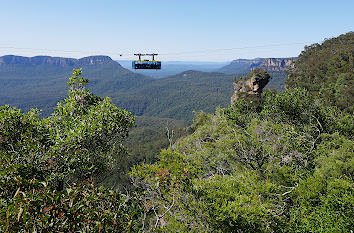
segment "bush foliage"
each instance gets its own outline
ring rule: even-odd
[[[337,117],[326,115],[328,107],[319,102],[315,104],[309,93],[303,89],[296,89],[282,93],[268,95],[261,111],[246,105],[252,105],[241,100],[226,109],[219,109],[213,114],[199,114],[199,118],[195,120],[195,125],[192,134],[181,139],[170,149],[161,153],[158,162],[152,165],[143,164],[135,167],[132,172],[136,184],[144,198],[146,215],[150,214],[148,231],[156,230],[168,232],[179,230],[195,232],[348,232],[353,226],[353,180],[354,158],[352,150],[354,143],[351,132],[352,125],[348,124],[346,128],[338,124],[345,118],[350,118],[352,123],[353,117],[336,109]]]
[[[305,50],[299,55],[298,59],[294,62],[294,66],[289,71],[289,77],[286,83],[289,88],[299,87],[307,89],[312,95],[320,97],[322,101],[329,105],[334,105],[343,110],[353,113],[354,97],[354,74],[353,70],[354,62],[354,32],[349,32],[334,38],[325,40],[322,44],[314,44],[305,47]]]
[[[94,180],[98,180],[103,172],[110,168],[125,155],[125,150],[121,144],[134,122],[134,118],[129,112],[119,109],[107,98],[100,98],[92,94],[85,86],[89,81],[81,77],[81,70],[74,70],[73,75],[68,83],[70,87],[68,97],[59,103],[55,111],[50,117],[42,119],[38,117],[39,111],[34,109],[23,115],[20,110],[7,106],[0,107],[0,204],[0,232],[19,232],[23,231],[44,232],[75,232],[79,231],[92,232],[125,232],[136,228],[139,224],[140,205],[136,197],[114,191],[96,187]]]

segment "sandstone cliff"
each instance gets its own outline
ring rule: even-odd
[[[262,70],[273,71],[284,71],[288,69],[293,61],[296,59],[294,58],[266,58],[257,66],[251,65],[251,69],[256,67],[262,69]]]
[[[231,62],[230,64],[223,67],[218,70],[218,72],[220,72],[228,74],[239,73],[248,72],[255,68],[259,68],[268,71],[284,71],[286,70],[290,67],[291,63],[297,58],[257,58],[255,59],[238,59]]]
[[[236,80],[235,81],[233,85],[234,89],[234,93],[231,97],[231,105],[240,98],[246,97],[249,96],[260,96],[264,88],[267,84],[269,81],[270,77],[268,73],[257,68],[252,71],[248,78],[243,78]]]

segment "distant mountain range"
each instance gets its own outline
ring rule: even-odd
[[[238,59],[233,61],[229,64],[217,70],[219,72],[225,73],[228,74],[238,73],[249,72],[251,69],[256,68],[260,68],[264,70],[278,72],[283,72],[289,68],[292,62],[297,58],[294,57],[290,57],[292,58],[267,58],[245,59]]]
[[[191,70],[164,78],[156,79],[125,69],[117,62],[106,56],[92,56],[79,59],[42,56],[30,57],[24,57],[9,55],[0,57],[0,106],[6,104],[13,105],[26,111],[30,108],[39,108],[43,110],[43,115],[48,115],[59,100],[65,97],[67,88],[66,83],[71,75],[73,68],[83,68],[83,76],[90,79],[89,88],[96,94],[100,96],[109,96],[119,107],[124,108],[138,115],[173,118],[190,122],[193,117],[193,111],[213,112],[217,106],[229,106],[233,80],[246,74],[226,74],[219,72],[206,72]],[[285,76],[283,72],[272,72],[273,80],[269,83],[269,88],[281,89],[283,85]]]
[[[288,69],[291,64],[296,58],[292,57],[290,58],[266,58],[244,59],[238,59],[231,62],[199,62],[169,61],[163,62],[161,70],[133,70],[131,67],[131,61],[123,60],[117,61],[125,68],[135,72],[141,74],[156,78],[162,78],[173,75],[183,72],[187,70],[196,70],[206,72],[216,72],[228,74],[248,73],[254,68],[261,68],[261,69],[273,72],[283,72]]]
[[[95,56],[85,57],[80,59],[68,58],[56,57],[44,56],[26,57],[11,55],[8,55],[0,57],[0,66],[11,65],[26,65],[30,66],[45,65],[53,65],[63,67],[83,66],[94,65],[99,65],[106,64],[114,62],[110,57],[106,56]]]
[[[132,67],[132,61],[128,60],[117,60],[124,68],[128,69],[137,73],[149,76],[155,78],[162,78],[173,75],[189,70],[196,70],[206,72],[210,72],[215,71],[228,64],[230,62],[207,62],[179,61],[163,61],[161,70],[133,70]]]

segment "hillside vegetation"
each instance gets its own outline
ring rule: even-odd
[[[152,165],[140,165],[133,170],[134,183],[138,186],[146,204],[146,212],[151,214],[151,229],[158,228],[165,232],[170,232],[179,230],[197,232],[346,232],[353,228],[353,181],[354,155],[352,149],[354,145],[353,132],[354,118],[333,107],[324,106],[317,102],[304,89],[294,89],[281,94],[267,93],[261,111],[242,99],[227,109],[219,109],[213,114],[200,113],[192,126],[193,133],[177,142],[172,148],[160,153],[158,162]]]
[[[174,232],[178,231],[185,232],[350,232],[354,226],[354,197],[353,192],[354,158],[353,147],[354,116],[348,112],[346,107],[343,112],[335,103],[326,101],[327,97],[307,89],[290,87],[283,93],[266,91],[258,101],[254,101],[254,95],[237,100],[231,107],[217,109],[214,114],[198,113],[190,129],[191,134],[178,140],[172,147],[161,152],[158,157],[159,161],[154,164],[143,164],[135,167],[131,174],[144,203],[147,219],[145,224],[147,231]],[[340,60],[334,65],[353,69],[353,64]],[[337,81],[324,76],[324,80],[333,80],[325,85],[331,86]],[[308,59],[315,59],[322,51],[314,52]],[[308,66],[309,72],[317,72],[317,66]],[[325,58],[331,61],[331,57],[324,57],[322,62],[326,64]],[[308,80],[303,78],[304,84]],[[344,46],[351,47],[343,42]],[[338,70],[337,75],[342,76]]]
[[[129,136],[122,142],[128,152],[124,158],[118,161],[112,169],[107,171],[101,175],[102,183],[110,187],[132,189],[131,180],[129,176],[130,169],[135,165],[143,162],[150,164],[157,161],[157,156],[161,150],[167,148],[183,135],[186,135],[185,125],[184,121],[176,120],[168,118],[160,118],[141,116],[136,116],[135,125],[129,132]]]
[[[298,59],[294,63],[294,67],[290,70],[287,85],[290,88],[298,87],[306,89],[313,95],[318,97],[328,105],[334,105],[353,114],[354,98],[354,32],[349,32],[336,38],[334,38],[325,40],[322,44],[315,44],[305,47],[305,50],[300,54]]]
[[[131,161],[124,145],[135,148],[134,142],[126,138],[135,121],[133,114],[115,106],[109,98],[100,98],[86,88],[88,80],[82,77],[81,70],[75,70],[69,81],[68,97],[58,103],[53,114],[46,118],[38,118],[38,110],[33,109],[26,113],[8,105],[0,108],[0,232],[235,232],[351,232],[354,227],[354,176],[354,117],[351,113],[352,105],[339,105],[337,101],[331,102],[321,89],[315,90],[306,85],[313,76],[292,76],[287,90],[281,93],[273,91],[263,91],[262,95],[243,96],[227,107],[218,107],[214,113],[197,112],[192,124],[177,141],[171,139],[171,130],[169,128],[167,141],[169,148],[161,151],[156,157],[149,155],[140,157],[143,162],[132,167],[129,178],[125,174]],[[334,67],[346,67],[336,70],[334,77],[346,77],[347,83],[352,83],[352,76],[346,73],[354,68],[350,59],[332,60],[331,55],[322,59],[323,66],[331,61]],[[159,138],[160,122],[155,119],[140,119],[140,124],[146,125],[146,136],[135,142],[145,142],[146,137]],[[110,188],[115,181],[107,180],[107,174],[124,182],[130,179],[132,187],[114,190]],[[326,83],[323,88],[335,86],[339,79],[328,77],[325,72],[321,77]],[[323,47],[325,51],[336,48],[337,44],[328,43],[342,37],[324,41],[329,47],[321,45],[310,47]],[[318,57],[322,50],[317,49],[307,56],[310,61]],[[317,74],[318,66],[308,66],[307,72]],[[350,39],[341,41],[343,46],[350,48]],[[295,70],[305,66],[305,62],[295,64]],[[182,122],[170,121],[173,126],[179,127]],[[268,72],[256,70],[267,76]],[[297,85],[295,77],[301,77]],[[187,79],[184,75],[179,79]]]

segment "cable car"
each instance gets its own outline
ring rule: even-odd
[[[161,61],[155,61],[154,57],[159,54],[133,54],[139,57],[139,60],[134,60],[132,63],[132,69],[154,69],[156,70],[161,69]],[[152,56],[152,60],[141,60],[141,56]]]

